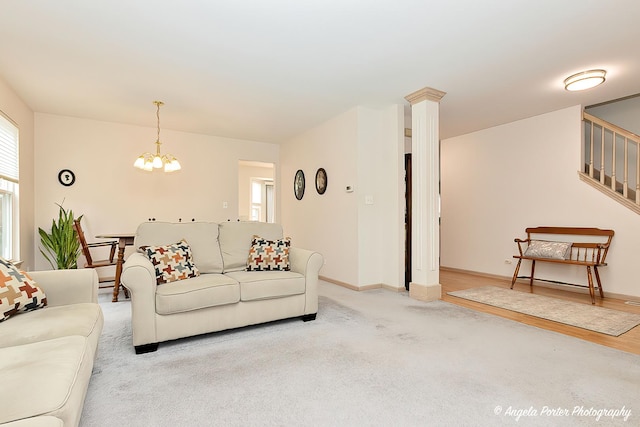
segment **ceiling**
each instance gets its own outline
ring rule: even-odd
[[[640,2],[636,0],[519,0],[296,0],[184,0],[180,2],[141,0],[2,0],[0,7],[0,75],[34,111],[153,127],[156,123],[154,99],[166,102],[161,111],[161,128],[267,142],[282,142],[357,105],[407,104],[403,96],[427,86],[446,92],[440,106],[442,139],[579,104],[589,105],[640,93],[640,55],[638,50]],[[568,75],[594,67],[608,70],[606,83],[581,93],[565,92],[562,82]]]

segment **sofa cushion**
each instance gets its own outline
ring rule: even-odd
[[[168,286],[162,286],[157,288],[156,293],[156,312],[161,315],[165,315],[221,305],[236,303],[240,301],[240,290],[238,282],[231,278],[221,274],[203,274],[198,277],[176,282]]]
[[[283,233],[281,225],[273,223],[253,222],[224,222],[219,224],[219,238],[224,266],[224,272],[239,271],[245,270],[247,266],[247,259],[252,243],[253,236],[257,235],[269,240],[275,240],[283,238]]]
[[[15,317],[8,322],[0,323],[0,348],[19,345],[67,336],[76,335],[87,337],[93,334],[100,334],[103,324],[103,317],[100,305],[93,303],[81,303],[63,306],[51,307]]]
[[[77,405],[81,405],[91,373],[93,353],[87,350],[87,339],[79,336],[70,336],[0,349],[0,372],[2,372],[2,387],[4,391],[2,399],[2,411],[0,411],[0,423],[13,421],[40,415],[52,415],[62,420],[65,425],[77,425],[79,414]]]
[[[185,240],[173,244],[158,246],[141,246],[140,248],[154,266],[156,279],[158,285],[196,277],[200,275],[199,271],[193,262],[191,249],[189,245]]]
[[[225,273],[225,276],[232,278],[240,283],[240,297],[242,301],[249,301],[267,299],[296,295],[305,293],[305,279],[303,275],[289,271],[260,271],[256,272],[240,271],[235,272]]]
[[[249,251],[246,270],[249,271],[290,271],[289,257],[290,238],[286,238],[275,240],[269,240],[255,235],[252,240],[252,245]]]
[[[6,320],[13,315],[22,312],[35,310],[46,306],[47,302],[45,293],[36,284],[27,273],[19,270],[7,260],[0,258],[0,322]]]
[[[50,416],[38,416],[2,424],[2,427],[64,427],[63,421],[58,418]]]
[[[179,223],[157,222],[147,222],[139,225],[137,229],[134,244],[136,248],[143,246],[158,246],[179,241],[183,239],[187,241],[191,248],[193,256],[193,262],[201,273],[221,273],[223,270],[223,263],[218,240],[218,224],[210,222],[193,222]]]

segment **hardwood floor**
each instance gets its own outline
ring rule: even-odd
[[[640,355],[640,325],[634,328],[618,337],[611,336],[511,311],[447,295],[447,292],[485,286],[510,287],[510,279],[505,279],[445,269],[440,270],[440,282],[442,286],[442,300],[479,311],[496,315],[530,325],[582,339],[595,343]],[[591,305],[589,295],[555,288],[551,288],[534,285],[532,292],[528,284],[516,283],[514,291],[527,292]],[[623,300],[608,298],[596,298],[596,305],[606,308],[640,314],[640,306],[626,304]]]

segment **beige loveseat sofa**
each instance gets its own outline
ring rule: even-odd
[[[100,334],[103,326],[103,314],[97,302],[98,278],[94,269],[29,272],[30,276],[46,294],[47,306],[33,311],[14,315],[0,323],[0,375],[3,393],[0,406],[0,426],[5,427],[19,427],[78,426],[87,389],[92,371]]]
[[[289,248],[290,271],[246,271],[248,257],[254,235],[271,240],[282,239],[283,231],[281,225],[255,222],[199,222],[181,223],[147,222],[138,227],[134,242],[134,247],[167,245],[184,239],[191,248],[194,263],[201,274],[197,277],[157,285],[154,266],[142,252],[130,254],[124,265],[121,280],[131,295],[133,343],[137,354],[156,350],[159,342],[282,319],[300,317],[305,321],[314,320],[318,309],[317,283],[319,271],[323,264],[323,257],[319,253],[294,247]]]

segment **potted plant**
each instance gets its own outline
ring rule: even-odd
[[[62,269],[73,269],[77,268],[77,261],[80,250],[80,246],[76,231],[74,227],[74,216],[72,210],[65,210],[62,205],[58,204],[59,208],[59,215],[57,223],[53,218],[50,234],[41,228],[39,228],[39,232],[41,240],[41,246],[40,251],[53,268]]]

